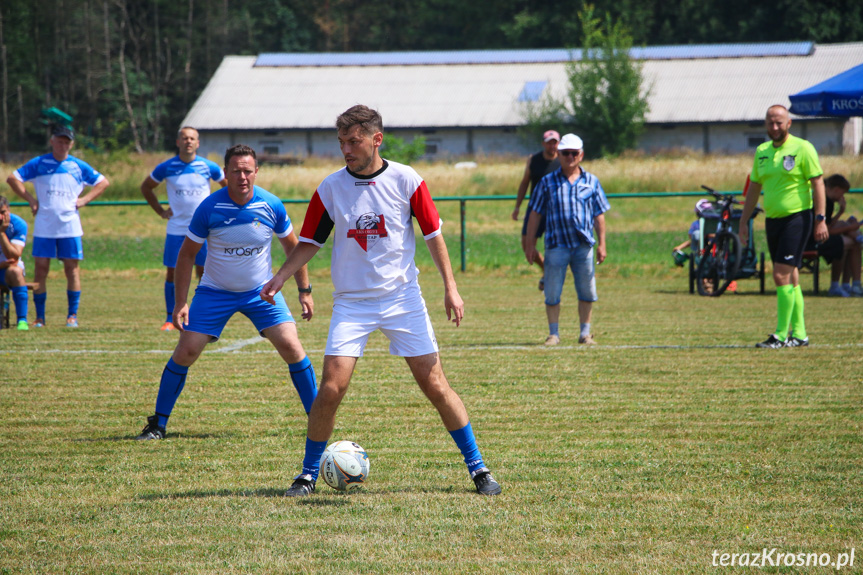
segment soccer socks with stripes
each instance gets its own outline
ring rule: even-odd
[[[18,286],[10,289],[16,310],[18,321],[27,320],[28,312],[28,290],[26,286]]]
[[[175,304],[175,284],[172,282],[168,282],[166,281],[164,285],[164,293],[167,316],[166,321],[171,322]]]
[[[319,474],[320,460],[327,445],[327,441],[313,441],[307,437],[306,440],[305,454],[303,462],[302,474],[307,474],[312,476],[312,481],[316,481]]]
[[[777,287],[777,327],[774,334],[777,339],[784,341],[787,339],[795,301],[794,290],[794,286],[789,284]]]
[[[794,337],[800,339],[806,339],[807,335],[805,327],[804,314],[804,303],[802,289],[799,284],[793,288],[794,304],[790,321],[791,330]]]
[[[156,402],[155,412],[158,417],[158,426],[165,427],[176,402],[180,395],[184,387],[189,367],[176,364],[171,357],[164,369],[162,375]]]
[[[290,376],[293,384],[299,395],[305,411],[308,414],[317,395],[317,388],[316,375],[310,359],[306,356],[300,362],[289,364]]]
[[[476,443],[471,424],[469,422],[465,427],[449,432],[463,456],[469,472],[472,472],[485,466],[480,452]]]
[[[47,297],[47,291],[42,293],[34,293],[33,297],[34,303],[36,310],[36,315],[37,319],[45,320],[46,301]]]
[[[67,290],[68,311],[67,316],[77,316],[81,294],[81,291],[73,291]]]

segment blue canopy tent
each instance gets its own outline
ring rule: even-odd
[[[810,116],[835,116],[842,117],[863,116],[863,63],[796,94],[789,96],[791,103],[790,112],[797,115]]]

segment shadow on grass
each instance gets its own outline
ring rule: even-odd
[[[398,488],[375,490],[364,489],[358,492],[348,493],[327,489],[325,494],[320,494],[309,497],[295,499],[297,504],[322,507],[331,506],[342,506],[351,504],[351,500],[358,499],[373,495],[394,494],[455,494],[462,493],[475,496],[475,491],[471,489],[460,489],[450,486],[435,488]],[[152,501],[182,499],[198,499],[220,497],[275,498],[290,499],[284,496],[286,489],[265,488],[248,490],[244,489],[198,490],[176,493],[158,493],[142,495],[136,499],[147,501]]]
[[[235,432],[227,432],[219,434],[208,433],[194,434],[168,434],[162,441],[176,439],[198,439],[202,440],[211,439],[219,439],[240,437],[240,434]],[[134,441],[138,434],[130,435],[93,438],[80,438],[72,439],[71,442],[107,442]]]

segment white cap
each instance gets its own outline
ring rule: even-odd
[[[570,133],[563,136],[558,145],[558,150],[583,150],[583,142],[581,138],[574,134]]]

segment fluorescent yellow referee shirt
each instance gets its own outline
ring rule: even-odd
[[[772,141],[765,142],[757,148],[750,178],[752,182],[762,184],[763,204],[766,216],[770,218],[780,218],[812,208],[812,197],[809,180],[823,174],[816,151],[809,141],[789,135],[781,147],[774,147]]]

